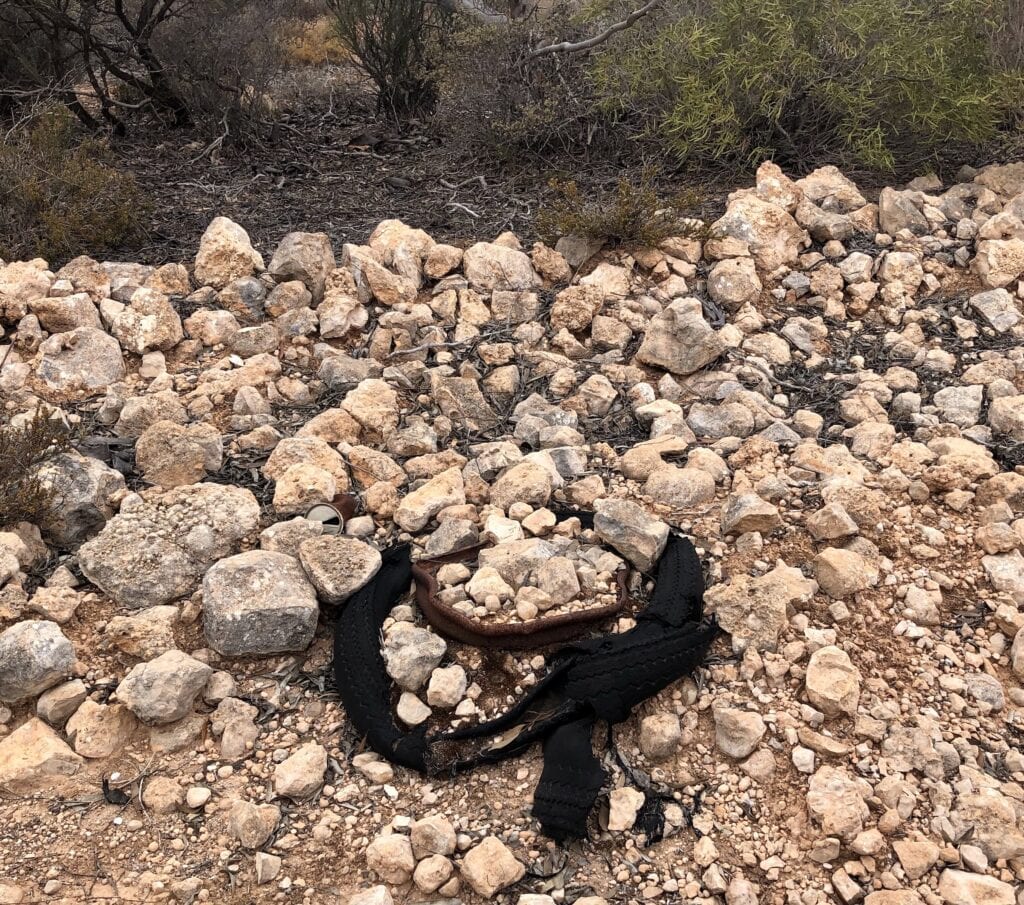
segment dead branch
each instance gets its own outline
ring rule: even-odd
[[[576,42],[566,41],[537,48],[530,53],[527,59],[532,60],[544,55],[556,53],[577,53],[587,51],[609,39],[614,34],[630,27],[636,22],[648,14],[661,4],[662,0],[650,0],[645,5],[629,14],[626,19],[613,24],[598,34],[582,41]]]

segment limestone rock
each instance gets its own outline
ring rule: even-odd
[[[210,728],[214,737],[219,739],[220,754],[223,759],[231,761],[238,760],[253,748],[259,735],[259,728],[255,723],[258,713],[257,708],[242,700],[229,696],[221,700],[212,714]]]
[[[502,290],[523,290],[530,289],[539,284],[540,280],[536,273],[528,256],[520,250],[493,243],[479,242],[466,249],[463,256],[463,270],[469,282],[475,289],[483,291]]]
[[[829,718],[842,715],[855,716],[860,695],[860,673],[852,663],[846,652],[835,646],[826,646],[813,653],[808,664],[805,682],[809,701]]]
[[[125,349],[140,355],[152,350],[169,350],[178,344],[184,337],[183,325],[177,312],[166,295],[147,288],[141,288],[132,295],[130,304],[113,314],[109,321],[110,332]]]
[[[26,620],[17,623],[0,634],[0,702],[13,703],[35,696],[55,685],[70,673],[75,661],[74,647],[55,622],[40,620]]]
[[[546,506],[550,499],[552,491],[552,479],[549,471],[535,461],[523,461],[513,466],[498,478],[491,488],[490,497],[492,503],[506,511],[515,502],[524,502],[536,508]]]
[[[69,332],[54,334],[42,342],[39,348],[40,357],[37,368],[38,377],[50,388],[59,392],[93,391],[102,389],[122,379],[126,373],[120,345],[116,339],[102,330],[92,327],[80,327]]]
[[[249,489],[213,484],[197,484],[180,487],[145,499],[135,497],[123,504],[120,513],[109,520],[98,535],[84,544],[79,551],[81,567],[86,576],[120,605],[135,609],[164,604],[192,593],[198,587],[201,577],[216,560],[230,554],[242,538],[254,532],[259,524],[259,505]]]
[[[1024,835],[1017,829],[1015,809],[1013,801],[995,789],[981,788],[971,793],[961,795],[956,805],[956,813],[964,824],[974,827],[972,842],[981,848],[991,860],[1024,858]]]
[[[260,550],[254,550],[220,560],[206,574],[203,580],[203,619],[205,637],[212,648],[228,656],[265,655],[306,650],[316,629],[319,610],[315,591],[298,561],[284,554]]]
[[[87,698],[87,690],[85,685],[79,678],[55,686],[42,694],[39,698],[36,705],[36,712],[38,716],[54,727],[63,727],[71,716]]]
[[[732,494],[723,506],[722,515],[722,531],[727,534],[741,534],[757,531],[763,534],[769,533],[782,525],[782,520],[778,509],[755,493]]]
[[[651,319],[636,357],[642,363],[662,368],[675,374],[686,375],[694,373],[717,359],[726,348],[720,334],[714,331],[704,318],[701,304],[698,299],[689,298],[674,301],[660,313]]]
[[[378,885],[362,891],[350,897],[348,901],[348,905],[393,905],[393,898],[385,885]]]
[[[45,261],[38,259],[33,261],[0,264],[0,321],[13,324],[24,318],[28,310],[27,303],[31,299],[47,296],[55,277],[48,269]]]
[[[104,638],[118,650],[143,660],[153,659],[165,652],[177,647],[174,635],[175,628],[179,622],[179,611],[177,607],[167,605],[148,608],[130,616],[114,616],[106,624],[104,631]]]
[[[870,812],[863,798],[871,794],[871,787],[865,780],[852,778],[848,772],[841,768],[826,765],[819,768],[811,778],[807,795],[807,805],[812,818],[820,824],[825,835],[839,837],[845,840],[852,840],[863,828],[863,824]]]
[[[664,504],[676,509],[686,510],[712,502],[715,498],[715,480],[709,473],[697,468],[681,468],[671,465],[664,465],[654,470],[647,479],[643,492],[655,502]]]
[[[435,892],[451,878],[454,872],[454,866],[448,858],[440,855],[431,855],[418,863],[415,869],[413,877],[414,883],[418,890],[426,895]]]
[[[917,880],[926,874],[939,859],[940,853],[940,847],[930,840],[924,839],[920,840],[897,840],[893,842],[893,848],[909,880]]]
[[[83,758],[78,755],[42,720],[33,717],[0,741],[0,785],[17,794],[24,794],[43,788],[52,789],[60,778],[74,776],[84,764]]]
[[[228,814],[228,831],[244,848],[255,849],[262,847],[270,838],[281,818],[281,810],[275,805],[267,804],[259,805],[240,799],[233,804]]]
[[[1015,441],[1024,441],[1024,395],[999,396],[993,400],[990,407],[988,417],[988,423],[996,433],[1006,436]]]
[[[1016,899],[1013,887],[1006,883],[993,877],[947,868],[942,873],[939,880],[939,894],[946,905],[1014,905]]]
[[[1002,288],[974,294],[968,302],[972,308],[985,319],[988,324],[999,333],[1003,333],[1017,325],[1022,319],[1021,314],[1010,293]]]
[[[166,420],[157,422],[146,429],[136,442],[136,463],[142,471],[146,482],[168,488],[199,482],[207,473],[215,473],[220,469],[222,462],[222,442],[220,434],[212,425],[204,423],[185,426]]]
[[[927,219],[914,201],[912,192],[901,192],[887,187],[882,189],[879,198],[879,223],[883,231],[892,235],[904,229],[920,235],[930,232],[930,226]]]
[[[476,893],[488,899],[493,897],[496,893],[518,881],[525,875],[525,868],[514,856],[505,844],[495,837],[489,835],[466,853],[460,866],[461,877]]]
[[[612,790],[609,794],[609,806],[608,829],[613,832],[630,831],[636,822],[637,815],[645,800],[645,793],[631,787],[620,787]]]
[[[87,293],[78,293],[60,298],[38,298],[29,301],[29,309],[38,319],[43,329],[53,334],[71,331],[83,327],[102,329],[103,325],[97,307]]]
[[[127,746],[138,726],[135,716],[122,704],[103,705],[87,698],[68,721],[65,730],[68,739],[77,754],[90,759],[106,758]]]
[[[648,515],[644,509],[637,504],[629,501],[606,498],[595,502],[594,527],[601,539],[619,551],[641,571],[650,571],[663,552],[668,540],[669,528],[667,524]]]
[[[823,591],[833,598],[840,599],[851,596],[877,584],[879,577],[878,568],[863,556],[851,550],[830,547],[818,554],[813,561],[813,567],[816,580]]]
[[[40,525],[44,533],[57,544],[66,547],[76,546],[101,529],[117,510],[115,501],[125,490],[124,476],[94,458],[83,456],[76,452],[70,451],[49,459],[38,470],[39,478],[54,489],[54,501],[44,512]]]
[[[297,801],[307,800],[320,789],[323,783],[328,764],[327,750],[321,744],[310,742],[301,746],[275,768],[273,778],[275,794]]]
[[[194,270],[196,281],[220,290],[236,279],[249,276],[264,269],[263,257],[253,248],[246,230],[226,217],[215,217],[202,236],[196,258]]]
[[[463,667],[456,664],[445,668],[435,668],[431,674],[427,691],[427,700],[430,706],[445,709],[454,709],[465,695],[468,683],[466,673]]]
[[[408,882],[411,878],[416,864],[409,838],[402,835],[395,834],[376,837],[366,849],[367,866],[383,880],[394,885],[401,885]]]
[[[437,854],[448,856],[455,854],[457,840],[455,830],[451,822],[445,817],[435,814],[413,822],[410,834],[414,855],[417,859],[422,859],[432,854]]]
[[[716,614],[720,625],[731,634],[734,651],[741,652],[749,648],[761,651],[772,651],[776,649],[779,632],[786,623],[788,607],[809,602],[817,590],[817,583],[804,577],[799,569],[788,567],[780,560],[774,569],[764,575],[753,578],[745,575],[737,575],[727,584],[718,584],[707,590],[705,599],[708,610]]]
[[[117,687],[117,698],[143,722],[152,725],[161,725],[181,719],[191,712],[194,703],[213,671],[209,666],[180,651],[168,651],[151,661],[137,665],[129,672]]]
[[[387,672],[401,688],[415,692],[425,683],[439,663],[447,650],[447,646],[443,639],[428,630],[406,623],[397,623],[386,633],[383,650]]]
[[[397,525],[407,531],[419,531],[439,512],[449,506],[463,505],[466,501],[466,493],[461,468],[452,467],[432,478],[402,499],[393,517]]]
[[[773,271],[781,265],[795,262],[805,237],[804,232],[789,213],[783,208],[752,195],[744,195],[731,199],[723,217],[714,223],[712,227],[718,234],[745,241],[758,267],[767,272]]]
[[[978,243],[976,256],[971,266],[986,287],[999,288],[1011,284],[1024,273],[1024,238],[1014,238],[985,240]]]
[[[744,305],[756,302],[763,288],[753,260],[749,258],[729,258],[717,262],[712,268],[708,276],[708,292],[712,298],[727,311],[736,311]]]
[[[268,266],[268,271],[278,282],[301,281],[312,295],[314,302],[319,302],[323,297],[327,278],[337,265],[329,237],[323,233],[291,232],[283,238],[274,253]]]
[[[354,538],[332,535],[326,535],[304,540],[299,547],[299,557],[303,568],[322,599],[328,603],[339,604],[368,583],[381,567],[381,555],[375,548]]]
[[[765,722],[758,713],[735,708],[721,707],[714,710],[714,718],[716,733],[715,737],[717,747],[728,756],[737,759],[745,758],[756,749],[766,730]]]
[[[642,753],[649,759],[653,761],[663,760],[674,754],[678,747],[681,737],[681,730],[679,718],[673,713],[661,713],[648,716],[641,721],[640,728],[639,745]]]

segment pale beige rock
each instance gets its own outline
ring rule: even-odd
[[[745,758],[755,750],[766,732],[765,722],[758,713],[729,707],[719,707],[714,710],[715,738],[717,748],[730,757],[737,759]]]
[[[487,836],[477,845],[466,853],[460,866],[460,876],[478,894],[489,899],[501,890],[523,878],[526,869],[514,856],[505,844],[495,837]]]
[[[63,778],[74,776],[84,764],[83,758],[77,754],[41,719],[32,718],[0,741],[0,784],[15,794],[24,794],[43,788],[51,788]]]
[[[461,468],[452,467],[435,476],[402,499],[393,517],[397,525],[407,531],[419,531],[439,512],[449,506],[463,505],[466,501],[466,492]]]
[[[732,635],[732,647],[740,653],[748,648],[771,651],[776,649],[779,633],[786,622],[788,608],[809,602],[817,591],[817,583],[805,577],[799,569],[788,567],[780,559],[774,569],[761,576],[736,575],[728,584],[722,583],[708,589],[705,598],[708,611],[716,613],[721,626]]]
[[[638,813],[644,802],[645,796],[643,792],[630,787],[621,787],[612,790],[609,794],[609,806],[608,829],[613,832],[623,832],[632,829]]]
[[[846,598],[876,585],[879,579],[879,570],[875,565],[860,554],[853,551],[839,548],[828,548],[816,556],[812,562],[815,577],[821,589],[830,596],[837,599]]]
[[[139,725],[134,715],[122,704],[105,705],[86,699],[66,723],[65,733],[76,753],[90,759],[106,758],[127,746]]]
[[[1016,900],[1013,888],[1009,884],[990,876],[984,876],[948,868],[940,875],[938,891],[945,905],[1014,905]]]
[[[275,768],[273,780],[276,794],[297,801],[307,800],[321,788],[328,765],[327,751],[321,744],[309,742],[300,747]]]
[[[51,389],[64,392],[103,389],[123,378],[125,370],[121,347],[116,339],[103,331],[93,327],[82,327],[68,332],[55,334],[43,341],[39,348],[40,356],[37,368],[38,377]]]
[[[681,730],[679,718],[673,713],[660,713],[644,717],[640,724],[639,745],[642,753],[649,759],[653,761],[659,761],[671,757],[677,749],[681,738]]]
[[[456,847],[456,833],[451,821],[440,815],[432,815],[413,822],[410,831],[410,837],[414,855],[418,859],[422,859],[432,854],[437,854],[449,856],[455,853]]]
[[[246,230],[226,217],[216,217],[207,228],[202,237],[195,262],[195,278],[199,283],[221,289],[236,279],[249,276],[264,269],[263,257],[253,248]]]
[[[813,653],[808,664],[805,682],[808,700],[828,717],[855,716],[859,702],[861,675],[845,651],[835,646],[826,646]]]
[[[395,885],[407,883],[412,877],[416,864],[409,837],[395,834],[376,837],[366,849],[367,867],[386,882]]]
[[[228,814],[228,831],[244,847],[250,849],[258,849],[266,843],[276,828],[281,818],[281,810],[275,805],[269,804],[257,805],[249,801],[240,799],[233,804]]]
[[[462,264],[466,277],[474,288],[484,291],[499,290],[526,290],[538,285],[540,281],[528,256],[520,250],[493,243],[481,242],[471,246],[464,252]]]

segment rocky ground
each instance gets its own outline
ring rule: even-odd
[[[736,191],[703,242],[679,236],[657,247],[602,251],[570,239],[524,249],[513,234],[456,248],[395,220],[379,224],[365,244],[334,248],[324,234],[292,233],[261,254],[238,223],[215,218],[188,263],[152,267],[79,258],[54,273],[43,260],[0,266],[0,390],[9,437],[48,413],[74,428],[75,446],[38,466],[53,495],[39,517],[0,530],[0,902],[298,902],[388,905],[392,902],[636,902],[1018,905],[1024,901],[1024,441],[1024,163],[963,172],[953,187],[925,178],[870,202],[834,167],[795,181],[765,163],[753,188]],[[615,730],[605,761],[611,780],[587,841],[558,849],[529,817],[540,752],[454,778],[418,776],[364,751],[332,690],[330,616],[381,568],[380,550],[403,538],[422,556],[488,543],[480,558],[439,575],[444,601],[480,623],[529,622],[607,602],[623,568],[635,608],[671,527],[695,539],[709,575],[707,602],[725,631],[701,673],[666,689]],[[463,725],[500,711],[545,673],[545,650],[487,654],[434,633],[410,598],[391,613],[382,640],[398,714],[408,725]],[[359,504],[339,537],[303,517],[311,505],[350,494]],[[647,796],[668,801],[664,840],[646,839],[633,823]],[[596,511],[593,529],[558,513],[565,507]],[[610,632],[629,628],[628,611],[602,625]]]

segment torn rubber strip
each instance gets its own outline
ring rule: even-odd
[[[625,633],[601,635],[563,648],[550,658],[550,669],[537,685],[504,715],[476,726],[428,735],[423,728],[407,732],[395,724],[391,708],[392,684],[379,646],[383,621],[411,583],[412,567],[408,545],[385,551],[382,567],[374,579],[350,599],[335,625],[335,673],[338,690],[351,722],[373,750],[393,762],[427,774],[456,772],[516,756],[536,741],[544,740],[545,766],[534,798],[534,813],[546,835],[558,840],[587,836],[587,818],[606,777],[589,740],[597,719],[613,724],[625,720],[634,707],[700,666],[719,629],[714,621],[703,619],[703,577],[699,559],[690,541],[672,535],[657,566],[655,588],[649,604],[636,615],[636,626]]]

